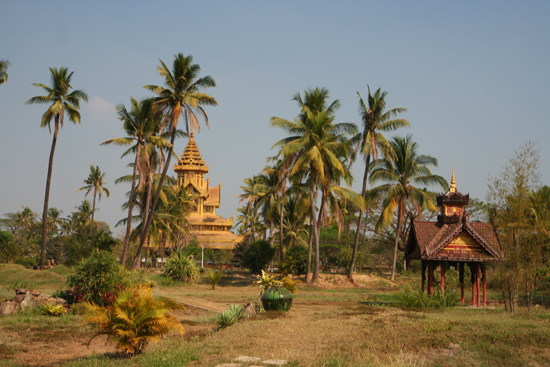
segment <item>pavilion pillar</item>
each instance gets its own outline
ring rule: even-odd
[[[421,260],[422,267],[421,280],[422,284],[421,285],[422,294],[423,293],[425,292],[426,270],[427,265],[425,260]]]
[[[486,292],[486,268],[485,263],[482,263],[481,266],[482,277],[483,291],[483,307],[486,307],[487,305]]]
[[[428,261],[428,295],[431,296],[433,295],[433,261]]]
[[[480,307],[480,264],[478,263],[476,263],[476,282],[477,300],[477,307]]]
[[[476,297],[476,293],[477,273],[475,270],[475,266],[470,266],[471,273],[472,291],[472,306],[474,306],[477,304],[475,303]]]
[[[459,265],[459,280],[461,288],[461,303],[464,304],[464,264],[465,266],[464,262],[460,262]]]
[[[441,280],[441,293],[443,297],[445,293],[445,262],[443,261],[442,260],[440,264]]]

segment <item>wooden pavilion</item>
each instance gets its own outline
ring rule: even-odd
[[[461,288],[461,301],[464,305],[464,275],[465,265],[469,267],[471,273],[472,293],[472,305],[480,308],[480,287],[483,291],[482,305],[486,307],[486,263],[504,260],[504,252],[495,228],[491,223],[471,222],[465,208],[469,201],[469,194],[464,195],[457,191],[453,169],[450,189],[444,194],[437,197],[437,204],[441,210],[436,221],[420,221],[412,220],[408,239],[405,249],[405,258],[407,262],[414,260],[422,260],[422,292],[425,292],[426,273],[427,269],[428,295],[433,295],[434,289],[434,270],[440,266],[441,286],[441,293],[445,293],[445,271],[451,267],[458,269]]]

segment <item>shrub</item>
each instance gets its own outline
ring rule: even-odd
[[[98,326],[98,330],[89,342],[99,335],[107,335],[108,340],[115,343],[117,349],[129,355],[135,355],[141,353],[150,341],[157,342],[162,337],[174,329],[183,334],[184,328],[169,311],[184,308],[181,304],[166,298],[152,298],[152,288],[145,286],[139,286],[135,288],[128,288],[120,292],[114,303],[110,306],[104,307],[91,303],[87,303],[88,315],[87,322]]]
[[[73,291],[75,299],[91,301],[102,305],[111,303],[119,290],[129,285],[128,272],[120,265],[115,257],[110,252],[94,251],[88,258],[80,263],[67,277],[67,285],[74,288]]]
[[[308,250],[306,247],[298,245],[291,248],[285,253],[284,262],[280,264],[282,270],[286,273],[294,275],[300,275],[305,274],[307,266],[307,256]]]
[[[218,270],[211,270],[211,269],[206,271],[205,275],[208,281],[212,286],[213,291],[219,281],[223,276],[223,273]]]
[[[244,307],[240,305],[232,304],[229,309],[222,312],[217,318],[218,330],[228,327],[234,324],[243,319],[245,315],[244,312]]]
[[[61,305],[57,305],[45,304],[39,308],[41,314],[42,314],[50,316],[59,316],[64,313],[66,313],[66,309]]]
[[[280,280],[283,286],[293,294],[297,292],[297,285],[302,283],[302,281],[298,279],[294,280],[291,278],[287,276],[286,276]]]
[[[234,266],[238,268],[243,268],[244,266],[243,259],[244,253],[248,247],[247,243],[243,241],[244,242],[241,242],[237,243],[233,249],[233,255],[231,261]]]
[[[270,245],[268,241],[264,240],[258,240],[251,244],[245,251],[243,255],[243,265],[251,271],[252,273],[257,274],[263,269],[266,268],[275,255],[276,249]]]
[[[173,253],[168,260],[161,275],[170,279],[188,282],[190,283],[197,279],[199,275],[199,269],[192,257],[187,255],[184,251],[179,250]]]

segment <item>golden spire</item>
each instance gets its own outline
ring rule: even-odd
[[[454,161],[453,163],[453,167],[452,174],[451,183],[449,191],[453,193],[457,192],[455,179],[454,170]]]

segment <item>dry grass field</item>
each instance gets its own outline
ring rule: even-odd
[[[187,310],[176,315],[186,329],[184,336],[172,334],[156,345],[151,345],[143,355],[131,358],[120,358],[113,345],[99,338],[86,345],[94,331],[79,314],[51,317],[28,313],[0,317],[0,366],[213,366],[234,361],[239,356],[287,360],[287,366],[301,367],[360,366],[550,366],[550,311],[541,307],[528,313],[525,309],[518,315],[509,315],[493,301],[490,308],[455,307],[441,310],[429,309],[404,309],[395,304],[395,295],[406,281],[416,285],[417,278],[402,278],[398,284],[393,284],[382,278],[370,275],[356,276],[356,285],[349,284],[342,275],[324,274],[319,286],[301,285],[290,312],[265,312],[216,332],[216,316],[231,305],[258,301],[259,289],[251,286],[254,278],[245,272],[232,272],[225,276],[214,291],[204,280],[192,285],[168,282],[152,272],[138,272],[131,275],[136,282],[155,281],[155,295],[170,297],[188,305]],[[50,291],[63,288],[64,269],[39,272],[7,265],[0,269],[0,297],[8,297],[8,284],[31,277],[39,290]]]

